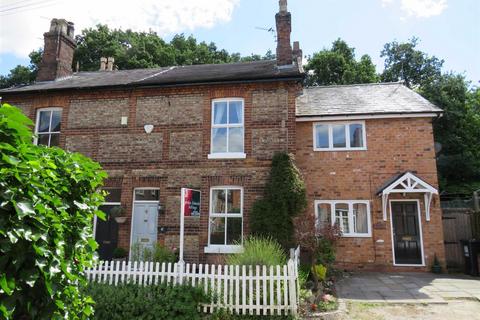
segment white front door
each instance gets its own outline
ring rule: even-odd
[[[140,243],[142,247],[153,247],[157,240],[157,232],[158,210],[158,203],[134,203],[133,217],[132,236],[132,244]]]

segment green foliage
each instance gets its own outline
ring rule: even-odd
[[[113,258],[118,259],[126,258],[128,256],[128,252],[124,248],[118,247],[114,249],[113,254]]]
[[[95,310],[93,319],[109,320],[138,319],[189,319],[187,320],[201,319],[201,314],[198,308],[200,303],[208,303],[208,298],[204,293],[203,289],[199,287],[192,287],[184,285],[177,285],[173,286],[165,284],[143,286],[132,284],[121,284],[117,286],[97,283],[89,283],[84,292],[95,300]]]
[[[414,37],[405,43],[399,43],[395,41],[385,44],[380,56],[385,58],[385,68],[381,76],[382,81],[386,82],[399,81],[404,81],[406,86],[410,88],[420,85],[428,84],[436,79],[440,76],[442,66],[444,61],[433,56],[431,57],[425,53],[415,49],[418,43],[418,38]]]
[[[248,237],[243,244],[244,251],[238,254],[234,254],[227,257],[226,263],[230,265],[264,265],[269,266],[284,265],[287,260],[283,249],[280,244],[273,239],[269,238],[264,238]]]
[[[309,61],[305,68],[309,72],[306,81],[306,85],[331,85],[350,84],[378,82],[379,78],[376,72],[375,66],[369,55],[363,55],[359,62],[355,58],[355,49],[348,46],[346,42],[340,39],[336,39],[332,44],[332,49],[324,49],[316,53],[309,57]]]
[[[167,248],[163,245],[157,242],[153,247],[147,247],[143,246],[140,242],[137,242],[132,245],[131,252],[131,261],[139,261],[158,262],[160,263],[164,262],[168,263],[169,262],[173,263],[178,260],[176,254],[171,250]]]
[[[312,265],[312,270],[311,270],[315,275],[319,281],[323,281],[326,279],[327,271],[327,267],[321,264],[317,264],[313,266]]]
[[[318,246],[316,250],[316,262],[317,264],[326,265],[328,266],[333,264],[335,262],[336,254],[335,246],[334,242],[329,239],[322,237],[318,239]]]
[[[92,311],[92,299],[80,293],[79,289],[85,282],[83,275],[84,268],[91,265],[97,244],[92,237],[92,224],[94,213],[102,219],[104,215],[97,207],[104,201],[103,194],[97,191],[106,175],[98,164],[79,154],[66,152],[58,148],[50,148],[32,145],[31,121],[16,108],[5,104],[0,107],[0,210],[0,314],[6,319],[83,319],[88,317]]]
[[[277,241],[285,249],[291,248],[294,244],[294,231],[293,218],[297,215],[305,210],[307,204],[305,186],[303,180],[299,171],[295,164],[293,155],[285,153],[278,153],[273,156],[271,169],[269,179],[266,185],[265,190],[264,198],[255,202],[252,208],[252,212],[250,218],[250,226],[252,234],[258,236],[269,237]]]
[[[240,315],[232,314],[229,312],[225,310],[218,310],[212,314],[206,315],[202,319],[209,320],[253,320],[261,318],[263,320],[293,320],[296,318],[290,315],[286,316],[260,316],[262,317],[255,315]]]

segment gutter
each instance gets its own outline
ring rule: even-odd
[[[437,119],[443,115],[443,111],[413,111],[411,112],[401,112],[379,113],[366,113],[344,114],[313,115],[296,115],[296,121],[299,122],[321,121],[325,120],[343,120],[348,119],[353,120],[370,119],[393,118],[418,117],[431,117]]]

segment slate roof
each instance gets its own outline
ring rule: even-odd
[[[302,117],[346,115],[394,114],[413,113],[442,113],[441,109],[437,107],[421,96],[401,83],[381,83],[369,84],[347,85],[324,86],[304,88],[302,96],[297,97],[296,104],[296,113],[297,117]]]
[[[144,69],[88,72],[78,72],[69,77],[53,81],[39,82],[26,86],[1,89],[0,93],[41,91],[69,89],[82,89],[106,87],[131,87],[136,86],[179,85],[205,83],[265,80],[270,80],[291,78],[303,79],[303,74],[297,66],[277,68],[276,60],[261,61],[224,64],[208,64]]]

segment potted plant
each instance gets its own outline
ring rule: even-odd
[[[114,249],[113,254],[113,260],[116,261],[126,261],[127,255],[128,257],[128,252],[124,248],[118,247]]]
[[[437,257],[435,253],[433,264],[431,268],[432,272],[438,274],[442,272],[442,267],[439,262]]]
[[[117,223],[121,224],[125,223],[127,218],[125,214],[126,211],[124,207],[122,206],[117,206],[113,208],[112,208],[110,212],[110,216],[114,218]]]

